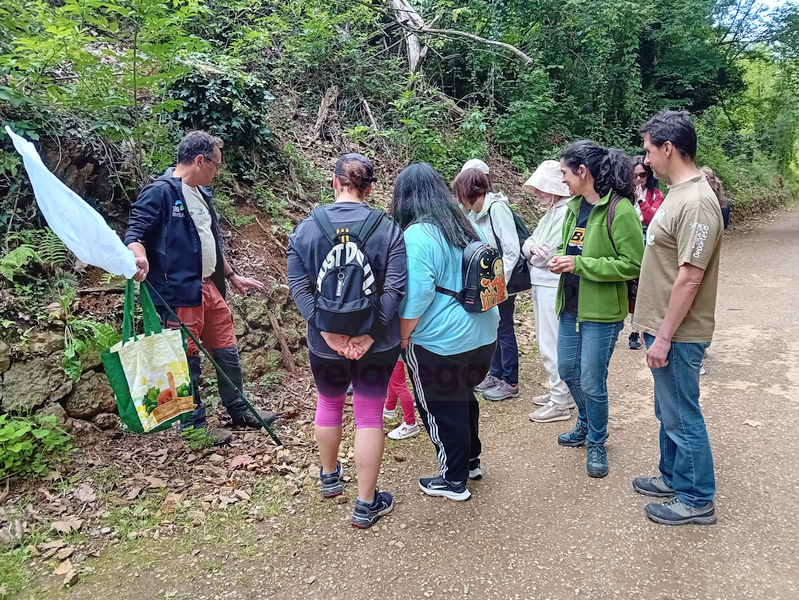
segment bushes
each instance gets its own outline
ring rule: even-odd
[[[0,480],[13,475],[23,476],[40,474],[70,453],[69,436],[56,426],[56,417],[50,416],[33,419],[21,417],[11,417],[6,414],[0,414]]]

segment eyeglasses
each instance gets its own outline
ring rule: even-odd
[[[217,171],[221,169],[222,164],[223,163],[214,161],[213,159],[207,156],[203,155],[204,158],[209,162],[215,165]]]
[[[646,173],[634,173],[633,176],[634,179],[644,179],[648,177],[648,174]]]

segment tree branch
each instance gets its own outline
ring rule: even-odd
[[[476,41],[480,43],[499,46],[515,54],[519,57],[527,64],[533,63],[533,59],[516,47],[506,43],[488,39],[469,33],[461,31],[449,29],[443,29],[421,28],[417,32],[448,37],[462,37]]]

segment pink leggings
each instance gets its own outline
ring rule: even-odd
[[[320,357],[310,352],[310,362],[318,393],[318,398],[315,425],[322,427],[337,427],[342,425],[343,410],[346,402],[346,391],[351,381],[353,388],[353,410],[357,429],[368,428],[382,428],[383,422],[382,413],[387,390],[399,355],[399,347],[385,352],[369,353],[357,361],[346,359],[331,359]]]
[[[400,360],[398,360],[395,366],[389,383],[385,406],[386,409],[393,411],[396,407],[399,398],[403,413],[403,421],[408,425],[415,425],[415,420],[414,401],[411,393],[408,387],[406,378],[405,363]]]

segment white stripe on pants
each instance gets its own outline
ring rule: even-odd
[[[558,328],[558,319],[556,311],[556,305],[557,287],[532,285],[532,300],[534,312],[536,335],[543,364],[549,378],[551,399],[559,407],[565,408],[571,399],[567,385],[560,377],[558,373],[557,354]]]

